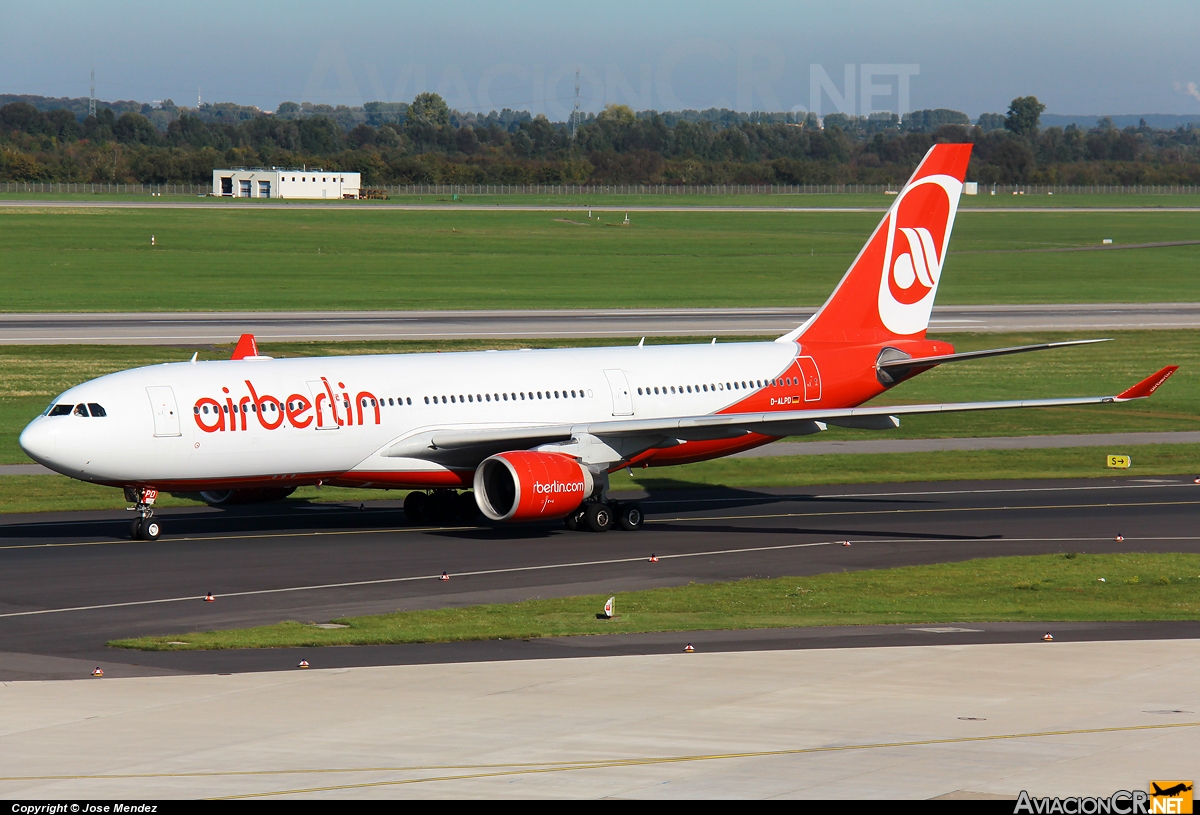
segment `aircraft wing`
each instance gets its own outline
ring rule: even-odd
[[[497,451],[521,448],[567,440],[579,434],[589,434],[603,439],[646,437],[648,447],[656,446],[658,440],[707,440],[736,437],[752,433],[774,436],[800,435],[817,431],[817,423],[873,429],[899,426],[899,416],[941,413],[1117,403],[1150,396],[1176,371],[1178,366],[1168,366],[1117,395],[1069,398],[922,404],[708,415],[654,419],[615,420],[589,423],[515,427],[432,430],[394,444],[384,454],[393,457],[423,457],[441,452],[456,453]]]

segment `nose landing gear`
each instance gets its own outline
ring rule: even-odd
[[[160,537],[162,529],[161,524],[157,521],[152,519],[154,513],[153,506],[159,491],[153,488],[134,487],[125,489],[126,500],[134,502],[135,506],[127,508],[131,511],[136,512],[137,516],[132,520],[130,529],[131,539],[153,541]]]

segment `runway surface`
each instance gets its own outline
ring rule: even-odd
[[[224,200],[170,201],[138,200],[127,201],[107,200],[36,200],[0,199],[0,208],[166,209],[312,210],[334,210],[346,212],[367,212],[380,210],[421,211],[583,212],[588,211],[614,212],[752,212],[797,213],[846,212],[883,213],[888,206],[788,206],[783,204],[772,206],[649,204],[622,205],[604,202],[605,195],[597,195],[595,204],[475,204],[467,202],[449,203],[377,203],[298,201],[275,201],[271,202]],[[1125,206],[1105,207],[972,205],[966,201],[960,206],[959,213],[991,213],[1014,212],[1031,213],[1200,212],[1200,206]],[[424,196],[436,200],[439,196],[431,194]]]
[[[405,527],[399,509],[311,505],[161,511],[165,537],[154,543],[127,541],[128,514],[112,512],[5,517],[0,523],[0,680],[83,677],[97,663],[111,676],[165,673],[218,673],[285,669],[305,656],[321,667],[676,652],[690,639],[710,650],[782,649],[925,643],[1026,642],[1039,637],[1045,625],[972,624],[954,632],[926,626],[570,638],[517,642],[204,652],[152,653],[107,649],[109,638],[247,626],[289,619],[319,623],[346,615],[586,594],[610,594],[658,586],[952,561],[981,557],[1055,552],[1200,551],[1200,488],[1189,477],[1064,482],[990,482],[799,489],[674,491],[644,497],[648,524],[641,533],[569,533],[557,524],[529,527],[418,529]],[[1200,623],[1055,625],[1065,639],[1197,638]],[[201,600],[210,590],[218,598],[211,604]]]
[[[242,333],[255,333],[260,341],[306,341],[561,338],[580,337],[781,336],[811,317],[813,308],[750,308],[742,309],[683,309],[472,311],[99,313],[0,313],[0,344],[151,344],[199,346],[233,342]],[[1147,304],[1069,304],[942,306],[934,309],[930,327],[937,332],[1097,331],[1200,328],[1200,303],[1151,303]]]

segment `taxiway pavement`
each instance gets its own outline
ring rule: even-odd
[[[1027,789],[1034,796],[1110,795],[1118,789],[1146,790],[1151,778],[1194,778],[1200,727],[1200,640],[1030,643],[705,653],[267,672],[244,674],[8,683],[0,694],[0,795],[13,799],[259,797],[332,799],[413,797],[574,798],[1010,798]]]
[[[347,615],[587,594],[608,594],[669,585],[952,561],[981,557],[1055,552],[1200,551],[1200,488],[1190,478],[1120,479],[1068,482],[987,482],[789,489],[672,491],[646,496],[647,527],[639,533],[569,533],[558,525],[498,528],[408,528],[399,509],[314,505],[160,511],[166,535],[155,543],[127,541],[128,514],[112,512],[5,517],[0,523],[0,680],[82,677],[99,664],[112,676],[275,670],[296,664],[296,649],[202,652],[135,652],[104,647],[109,638],[267,624],[287,619],[319,623]],[[476,643],[323,649],[315,659],[328,666],[673,652],[696,634],[597,637],[523,643]],[[728,649],[825,647],[836,644],[907,645],[926,640],[977,642],[1030,641],[1039,623],[1030,628],[975,624],[960,632],[929,632],[913,626],[833,632],[713,632],[708,647]],[[1196,637],[1200,631],[1183,622],[1077,627],[1078,639]]]
[[[813,308],[749,308],[741,309],[629,309],[323,312],[0,313],[0,344],[145,344],[200,346],[234,342],[241,333],[254,333],[261,342],[474,339],[553,339],[579,337],[679,337],[782,336],[812,316]],[[1200,327],[1200,303],[1149,303],[1145,304],[1069,304],[938,306],[934,310],[930,325],[935,332],[1107,331],[1159,329],[1191,329]]]

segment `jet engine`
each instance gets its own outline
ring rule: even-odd
[[[485,516],[494,521],[521,521],[562,518],[580,506],[594,490],[593,475],[575,459],[564,454],[527,451],[511,451],[495,455],[483,461],[476,470],[474,478],[474,493],[478,506]]]

